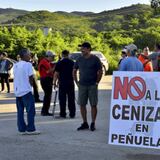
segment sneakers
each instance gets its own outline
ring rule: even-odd
[[[24,132],[18,132],[19,135],[26,135],[28,133]]]
[[[96,130],[95,125],[95,123],[93,121],[90,126],[90,130],[92,131]]]
[[[76,129],[79,131],[80,130],[84,130],[89,129],[89,126],[87,122],[83,122],[85,123],[82,123],[80,127]],[[95,125],[95,123],[93,121],[90,126],[90,130],[93,131],[95,131],[96,130]]]
[[[87,122],[83,122],[85,123],[82,123],[80,127],[76,129],[79,131],[80,130],[84,130],[89,129],[89,126]]]
[[[40,131],[34,130],[36,131],[29,131],[31,132],[27,131],[23,132],[19,132],[19,135],[36,135],[40,134]]]
[[[27,131],[26,134],[27,135],[37,135],[41,133],[41,132],[36,130],[34,131],[29,131],[31,132]]]

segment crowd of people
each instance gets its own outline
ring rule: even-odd
[[[122,57],[119,62],[118,65],[118,70],[121,71],[142,71],[147,72],[160,71],[160,45],[158,42],[155,46],[155,48],[154,52],[150,52],[148,47],[147,46],[144,48],[142,53],[138,54],[138,49],[136,45],[135,44],[131,44],[127,46],[126,45],[122,51]]]
[[[58,88],[59,92],[59,100],[60,110],[59,117],[66,118],[67,114],[66,109],[66,104],[68,104],[69,116],[71,118],[75,118],[76,114],[75,91],[75,86],[74,81],[76,82],[79,91],[78,96],[78,103],[80,106],[81,114],[83,122],[80,127],[77,128],[78,132],[80,130],[90,129],[92,131],[96,130],[95,123],[97,114],[98,94],[98,83],[100,82],[102,75],[102,65],[100,59],[94,55],[91,54],[91,43],[85,42],[79,46],[83,55],[74,63],[69,57],[69,51],[67,50],[62,51],[61,56],[62,57],[57,63],[53,63],[55,57],[55,53],[48,51],[46,52],[44,57],[40,59],[37,67],[40,75],[40,83],[42,88],[44,92],[43,105],[41,111],[41,116],[52,116],[53,114],[49,112],[50,110],[52,93],[52,89]],[[38,92],[36,85],[36,80],[33,67],[33,63],[34,61],[31,52],[27,49],[22,49],[19,53],[18,62],[14,64],[13,68],[14,74],[14,92],[16,97],[17,115],[17,122],[18,130],[20,134],[40,134],[40,132],[36,130],[34,119],[35,117],[35,104],[36,100],[35,93]],[[87,111],[86,106],[89,100],[91,107],[91,114],[92,120],[89,127],[87,119]],[[26,108],[27,114],[27,122],[25,122],[24,115],[24,108]],[[38,95],[38,102],[41,101]],[[32,94],[32,87],[33,89],[34,94]],[[78,69],[80,71],[77,73]],[[36,88],[36,92],[34,91]]]
[[[85,42],[79,46],[81,50],[82,56],[75,62],[69,58],[69,50],[63,50],[61,54],[61,59],[59,59],[57,63],[53,63],[56,55],[51,51],[47,51],[44,57],[39,60],[34,58],[34,55],[27,49],[23,49],[19,52],[18,57],[18,62],[14,64],[13,68],[14,72],[14,92],[16,97],[17,115],[17,122],[18,130],[20,134],[37,134],[41,133],[36,130],[34,119],[35,115],[35,102],[44,102],[41,110],[41,116],[51,116],[54,114],[49,112],[51,104],[52,94],[53,89],[58,88],[59,92],[59,102],[60,110],[59,117],[63,118],[67,118],[66,106],[68,103],[69,117],[74,119],[76,115],[75,90],[75,82],[78,87],[78,105],[80,106],[80,110],[82,119],[82,124],[77,128],[78,132],[80,130],[90,129],[93,132],[96,128],[97,107],[98,103],[98,85],[102,77],[102,64],[100,60],[97,56],[91,54],[92,47],[90,43]],[[155,52],[150,53],[148,46],[144,48],[142,53],[137,54],[138,49],[135,44],[129,44],[123,48],[122,53],[122,57],[118,64],[118,71],[145,71],[149,72],[156,71],[160,71],[160,44],[155,44]],[[8,58],[6,52],[0,54],[0,73],[2,92],[4,89],[4,80],[7,85],[8,92],[10,92],[9,82],[8,79],[9,75],[9,71],[12,66],[12,64]],[[44,93],[43,101],[39,99],[38,85],[37,84],[36,74],[33,69],[35,66],[38,70],[40,75],[40,83]],[[91,122],[89,126],[87,116],[87,110],[86,106],[88,102],[89,99],[91,110]],[[26,108],[27,114],[27,122],[25,122],[24,117],[24,108]]]

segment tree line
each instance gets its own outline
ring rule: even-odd
[[[108,59],[110,68],[109,73],[116,69],[119,58],[120,58],[121,50],[124,46],[130,43],[135,43],[140,50],[147,46],[152,50],[154,49],[154,45],[156,42],[160,42],[160,26],[155,27],[150,27],[146,29],[133,30],[132,32],[122,30],[118,31],[116,30],[91,34],[86,32],[78,36],[74,36],[66,35],[60,32],[51,32],[47,35],[44,35],[43,30],[39,29],[33,30],[29,30],[24,27],[10,27],[12,28],[2,27],[0,29],[0,50],[8,52],[9,56],[14,59],[21,48],[29,48],[33,54],[37,54],[40,58],[46,50],[51,50],[55,52],[59,56],[62,50],[66,49],[70,51],[70,52],[74,52],[79,50],[78,45],[85,41],[89,41],[92,45],[92,49],[97,51],[101,51],[105,56]]]

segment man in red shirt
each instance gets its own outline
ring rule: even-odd
[[[55,54],[53,52],[49,51],[46,52],[46,57],[42,59],[39,63],[38,68],[40,75],[40,80],[42,88],[44,92],[43,106],[41,111],[41,115],[44,116],[52,116],[51,112],[50,114],[49,111],[51,101],[52,91],[53,79],[53,75],[55,67],[50,63],[54,60]]]

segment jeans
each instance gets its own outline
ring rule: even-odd
[[[34,116],[35,118],[35,107],[34,98],[31,92],[30,92],[25,95],[21,97],[16,97],[17,113],[17,120],[18,130],[21,132],[30,131],[28,132],[35,131]],[[24,108],[26,108],[27,116],[27,124],[25,123],[24,116]]]

